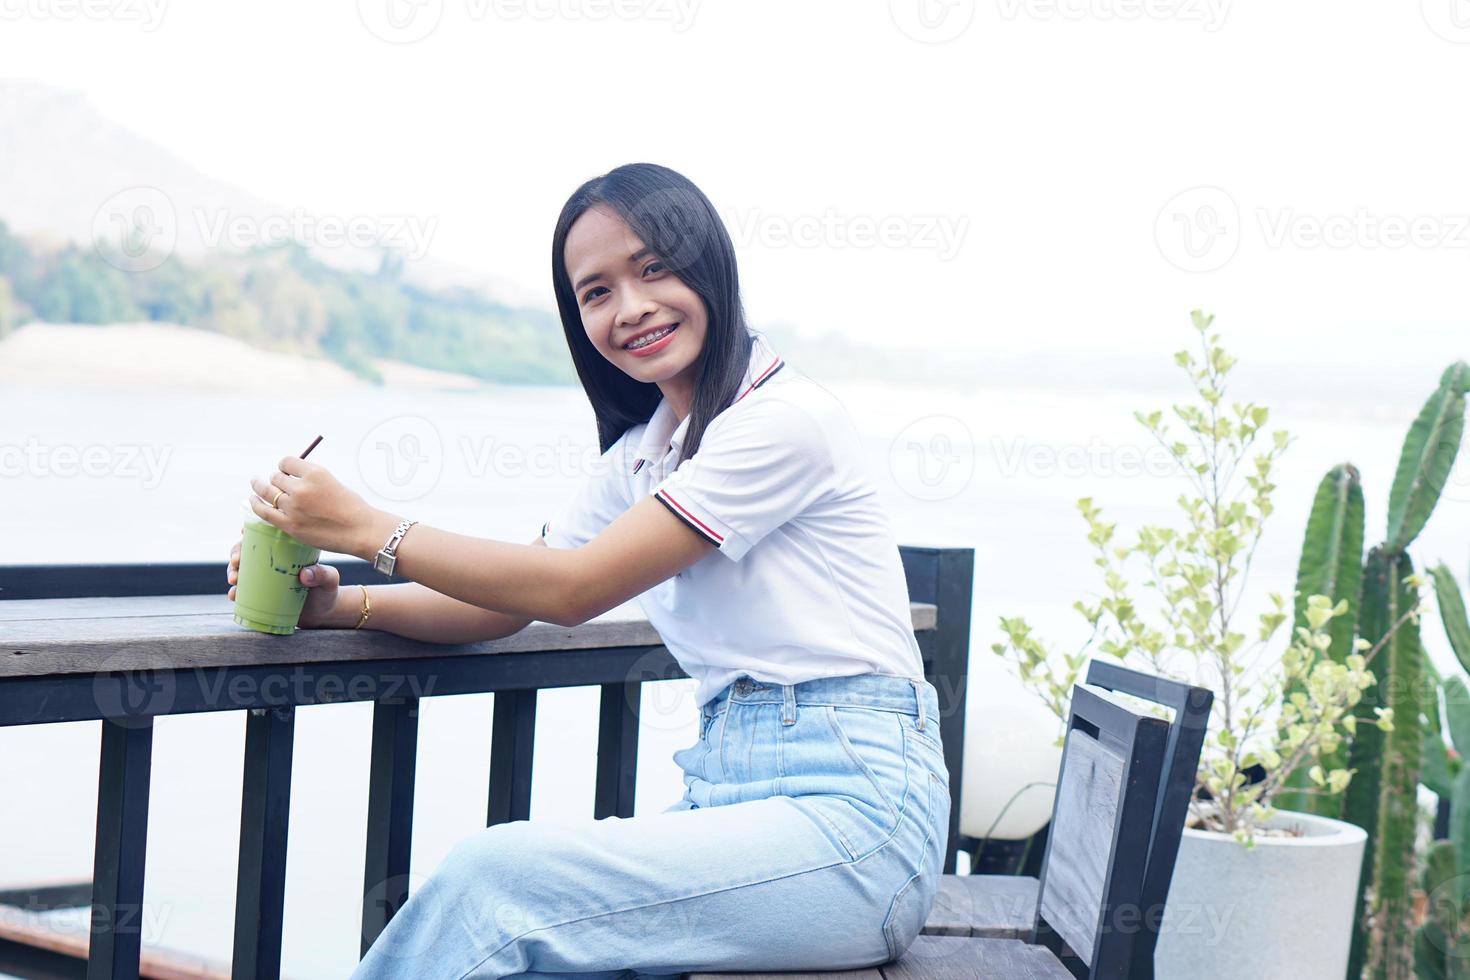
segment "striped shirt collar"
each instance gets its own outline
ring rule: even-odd
[[[647,424],[631,467],[631,472],[636,473],[648,462],[660,459],[672,449],[681,449],[692,413],[676,423],[674,413],[666,398],[661,398]],[[784,366],[784,362],[763,334],[754,332],[749,365],[735,400],[738,401],[751,391],[760,386]]]

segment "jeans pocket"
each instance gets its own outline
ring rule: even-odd
[[[890,831],[897,825],[906,787],[907,776],[901,732],[894,727],[892,712],[865,708],[826,706],[825,711],[835,739],[851,766],[852,774],[866,781],[873,789],[875,800],[887,813],[889,820],[883,830]]]

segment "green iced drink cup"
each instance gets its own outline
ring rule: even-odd
[[[318,562],[321,549],[308,546],[273,525],[254,517],[247,517],[243,524],[235,602],[234,622],[255,631],[286,635],[294,633],[309,590],[299,579],[301,569]]]

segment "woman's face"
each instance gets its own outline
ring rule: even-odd
[[[564,256],[585,331],[592,344],[610,362],[637,380],[661,384],[673,382],[679,394],[675,399],[687,403],[707,327],[707,310],[701,297],[660,261],[614,211],[593,205],[574,221],[565,240]],[[639,349],[628,349],[628,343],[674,324],[674,332]]]

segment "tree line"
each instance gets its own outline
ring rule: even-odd
[[[575,384],[559,320],[546,311],[503,305],[468,287],[430,288],[405,280],[402,256],[386,252],[375,271],[354,271],[331,267],[294,242],[244,251],[212,253],[190,261],[173,254],[154,269],[126,272],[97,251],[73,244],[51,247],[19,237],[0,220],[0,339],[27,322],[94,324],[145,321],[173,323],[219,333],[269,350],[326,356],[367,381],[382,383],[372,358],[392,359],[422,367],[468,374],[488,381],[517,384]]]

